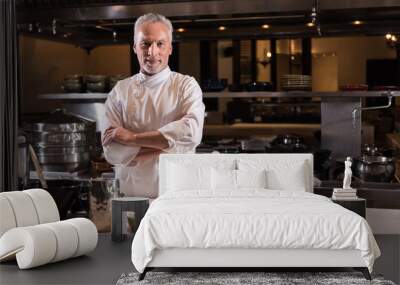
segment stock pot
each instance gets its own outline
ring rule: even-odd
[[[70,113],[63,109],[57,109],[52,112],[33,119],[23,125],[23,128],[27,135],[29,143],[33,146],[43,170],[48,171],[66,171],[71,172],[87,168],[89,168],[91,152],[95,148],[96,130],[95,122],[78,115]]]
[[[367,156],[365,155],[358,158],[354,158],[352,167],[354,175],[364,181],[373,182],[391,182],[394,177],[395,171],[395,164],[392,158],[384,156]]]

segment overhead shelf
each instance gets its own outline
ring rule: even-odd
[[[106,100],[108,95],[108,93],[51,93],[49,94],[42,94],[38,96],[41,99],[46,99],[65,100]]]
[[[346,98],[353,97],[357,98],[364,97],[375,97],[400,96],[400,91],[349,91],[327,92],[315,92],[299,91],[277,92],[228,92],[225,91],[221,92],[203,92],[203,98],[263,98],[261,97],[270,98],[308,98],[312,97],[329,98]],[[49,94],[45,94],[39,95],[39,99],[77,100],[103,100],[107,99],[108,93],[53,93]]]
[[[358,98],[363,97],[387,97],[388,95],[395,96],[400,96],[400,91],[349,91],[327,92],[310,92],[306,91],[268,92],[263,91],[259,92],[207,92],[203,93],[203,98],[260,98],[264,97],[271,98],[300,98],[319,97],[323,98],[330,97],[334,98],[335,97],[354,97]]]

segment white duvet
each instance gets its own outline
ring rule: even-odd
[[[175,248],[253,248],[332,249],[359,249],[367,266],[372,273],[373,262],[380,255],[380,251],[365,219],[322,196],[304,192],[279,191],[262,189],[243,189],[239,191],[211,193],[195,191],[173,192],[164,194],[154,201],[141,222],[132,244],[132,261],[136,269],[141,273],[152,258],[155,249]]]

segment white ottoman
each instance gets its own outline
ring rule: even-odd
[[[98,235],[96,227],[89,219],[81,218],[70,219],[63,221],[59,221],[59,215],[57,207],[53,199],[49,193],[42,189],[29,189],[31,190],[7,192],[0,193],[0,261],[10,260],[16,258],[18,265],[20,269],[26,269],[86,254],[95,249],[98,239]]]

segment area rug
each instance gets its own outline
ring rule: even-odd
[[[198,284],[229,285],[245,285],[249,284],[254,285],[258,284],[275,285],[296,285],[300,284],[333,285],[357,285],[361,284],[376,285],[396,285],[392,281],[384,280],[382,276],[378,275],[372,275],[373,281],[366,280],[361,272],[148,272],[144,280],[138,281],[139,273],[132,273],[122,274],[115,285],[139,285],[154,284],[161,285],[165,284],[174,285]]]

